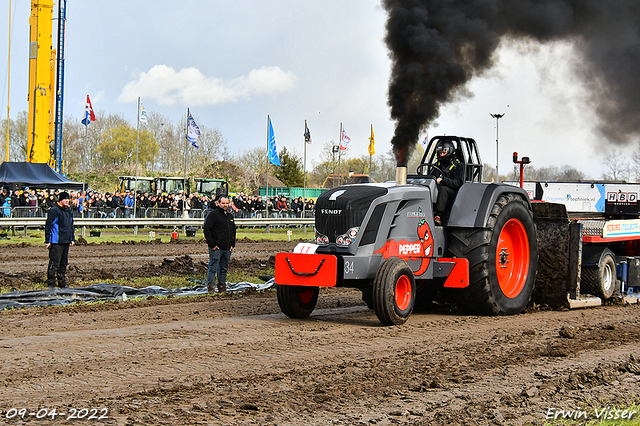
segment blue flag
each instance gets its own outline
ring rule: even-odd
[[[188,111],[187,130],[187,139],[195,148],[199,148],[197,141],[201,134],[199,127],[189,112]]]
[[[269,119],[268,144],[268,155],[270,163],[275,164],[273,165],[281,166],[277,151],[276,145],[276,141],[274,132],[272,124],[270,118]]]

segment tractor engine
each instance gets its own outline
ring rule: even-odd
[[[335,188],[320,195],[316,204],[316,235],[315,242],[319,247],[318,252],[349,252],[349,247],[353,245],[357,236],[362,232],[367,235],[371,233],[371,229],[361,229],[367,212],[374,201],[388,193],[388,189],[380,186],[358,185],[353,185]],[[379,222],[381,218],[380,213],[368,221],[374,226],[374,222]],[[369,235],[368,242],[373,242]]]

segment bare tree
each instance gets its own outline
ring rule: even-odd
[[[603,179],[616,181],[625,180],[630,180],[631,167],[627,159],[627,157],[621,150],[613,149],[604,159],[604,164],[607,170],[602,176]]]
[[[561,168],[561,173],[560,180],[565,181],[578,181],[587,179],[587,176],[582,172],[578,170],[571,166],[565,164]]]
[[[190,151],[189,154],[191,159],[190,163],[195,167],[203,167],[215,161],[228,160],[231,156],[230,152],[227,146],[226,140],[217,128],[208,128],[201,125],[201,135],[198,141],[199,148]]]
[[[322,150],[317,160],[312,160],[312,170],[310,173],[310,180],[309,185],[311,186],[324,187],[328,178],[335,173],[337,173],[337,169],[338,155],[333,153],[333,147],[336,143],[332,140],[324,143]]]
[[[633,154],[632,159],[631,169],[633,172],[635,179],[636,182],[640,182],[640,140],[637,144],[636,149]]]
[[[266,175],[266,169],[267,165],[266,161],[267,157],[266,151],[266,147],[255,147],[246,151],[234,160],[245,172],[241,178],[242,186],[251,191],[261,187],[262,177]]]
[[[18,112],[16,120],[9,119],[9,161],[26,161],[28,131],[27,130],[27,111]],[[0,122],[0,129],[1,135],[0,140],[2,140],[0,151],[2,155],[0,160],[4,161],[6,158],[6,151],[7,143],[6,139],[7,135],[7,123],[6,119]]]
[[[377,167],[374,170],[372,177],[378,182],[382,182],[391,180],[395,180],[396,174],[396,159],[391,149],[384,155],[381,155],[376,158]]]
[[[496,180],[496,168],[490,164],[488,163],[483,163],[482,181],[485,182],[495,182]]]

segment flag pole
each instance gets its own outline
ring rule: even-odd
[[[135,177],[134,200],[134,211],[133,209],[134,218],[136,217],[137,207],[137,199],[138,177],[138,161],[139,139],[139,135],[140,113],[140,97],[138,97],[137,114],[136,142],[136,160]]]
[[[341,172],[341,162],[342,142],[343,128],[343,124],[341,121],[340,125],[340,129],[339,146],[339,152],[338,171],[338,186],[342,185],[341,184],[340,180]]]
[[[9,162],[10,144],[10,74],[11,42],[12,25],[11,20],[11,0],[9,0],[9,26],[8,51],[7,74],[7,111],[6,134],[6,161]]]
[[[269,161],[270,161],[269,156],[269,128],[270,116],[268,115],[266,136],[267,144],[267,154],[266,159],[267,157],[266,170],[266,193],[265,204],[266,218],[270,217],[269,216],[268,211],[269,189],[268,180],[269,173],[268,175]],[[267,229],[268,231],[268,226]]]
[[[184,168],[183,189],[183,196],[186,196],[186,190],[187,170],[187,161],[188,139],[188,127],[189,123],[188,121],[189,113],[189,109],[188,107],[187,113],[187,117],[185,131],[185,157]],[[184,202],[186,201],[183,201],[183,210],[184,208]]]
[[[85,187],[86,177],[86,156],[83,156],[83,187],[82,191],[83,195],[83,201],[86,201],[86,191]],[[88,121],[86,125],[85,123],[85,128],[84,147],[88,146],[87,145],[87,133]],[[82,208],[82,216],[84,219],[85,215],[85,210],[86,209]],[[8,121],[7,124],[8,126]]]
[[[306,159],[307,143],[306,139],[307,125],[307,120],[305,120],[305,127],[304,146],[304,150],[303,169],[304,173],[303,182],[303,186],[302,215],[303,219],[305,217],[306,185]]]

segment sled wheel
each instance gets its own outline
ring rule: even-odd
[[[532,214],[526,202],[515,194],[502,194],[493,205],[486,228],[460,229],[452,229],[450,251],[452,256],[468,258],[470,267],[470,284],[468,288],[457,290],[453,293],[459,307],[466,312],[485,315],[514,314],[521,312],[526,308],[534,288],[537,268],[537,249],[536,232]]]
[[[617,275],[614,254],[609,250],[605,250],[601,259],[600,266],[596,268],[591,268],[583,267],[582,272],[582,293],[588,293],[598,297],[605,301],[611,298],[615,292]]]
[[[378,318],[384,325],[399,325],[405,323],[412,311],[415,303],[416,292],[415,279],[412,270],[406,261],[398,258],[388,258],[381,266],[377,272],[373,287],[373,307]]]
[[[295,286],[283,285],[277,285],[277,296],[279,305],[283,313],[289,317],[299,319],[308,317],[313,311],[317,303],[319,291],[318,287]]]

